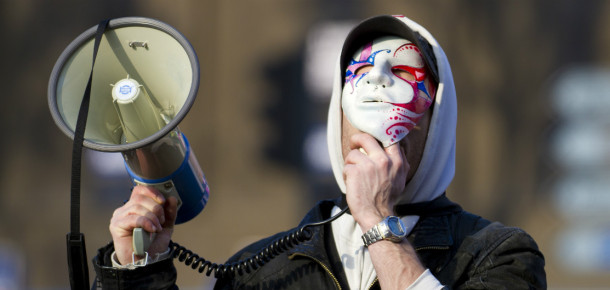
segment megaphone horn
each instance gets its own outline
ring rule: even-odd
[[[194,102],[198,88],[200,73],[197,55],[190,44],[183,35],[169,25],[153,19],[137,17],[111,19],[100,44],[91,86],[91,102],[85,135],[84,146],[98,151],[117,152],[140,148],[153,142],[168,134],[184,118]],[[70,43],[62,53],[54,66],[49,83],[48,92],[49,104],[54,121],[65,134],[73,138],[79,107],[91,68],[92,48],[97,27],[91,27]],[[114,107],[110,85],[128,77],[136,81],[145,88],[155,106],[166,113],[167,123],[164,127],[136,141],[122,142],[123,132],[118,115]]]
[[[92,27],[73,40],[62,53],[53,68],[48,87],[48,102],[54,121],[65,134],[74,139],[75,131],[79,110],[88,81],[89,73],[92,72],[89,112],[84,133],[83,146],[97,151],[121,152],[125,160],[126,167],[134,182],[154,187],[167,196],[172,195],[178,197],[179,207],[176,223],[183,223],[197,216],[207,202],[209,191],[205,178],[186,138],[176,126],[184,118],[194,102],[198,90],[200,71],[196,53],[185,37],[171,26],[154,19],[137,17],[111,19],[98,45],[96,61],[92,68],[93,49],[98,27]]]

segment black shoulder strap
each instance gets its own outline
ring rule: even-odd
[[[103,34],[108,26],[109,18],[100,22],[97,29],[94,46],[92,69],[89,78],[80,107],[73,139],[71,188],[70,227],[71,232],[67,236],[67,251],[70,280],[71,289],[89,289],[89,274],[88,270],[84,234],[80,232],[80,192],[81,170],[81,160],[85,129],[89,107],[93,69],[99,46]]]

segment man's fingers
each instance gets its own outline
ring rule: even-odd
[[[110,232],[118,234],[122,236],[131,236],[134,228],[142,228],[149,232],[156,232],[161,230],[161,226],[150,216],[133,215],[129,215],[122,218],[118,219],[112,221],[110,225]]]
[[[378,141],[368,134],[354,134],[350,139],[350,146],[351,150],[346,157],[345,164],[359,164],[363,166],[371,166],[379,168],[386,168],[403,165],[404,155],[401,151],[401,146],[397,143],[393,144],[386,148],[383,148]]]
[[[395,143],[385,148],[384,149],[387,155],[392,160],[392,164],[395,166],[401,167],[409,163],[407,161],[406,158],[406,152],[403,151],[403,147],[401,147],[399,143]]]
[[[135,227],[139,227],[146,226],[146,230],[155,232],[161,229],[166,220],[166,215],[164,207],[148,196],[136,194],[132,196],[132,199],[127,203],[115,211],[111,220],[111,226],[118,224],[120,224],[123,229],[128,231]],[[141,224],[136,225],[132,224],[126,224],[125,220],[133,222],[132,223],[137,221]],[[145,222],[142,220],[138,220],[137,217],[142,217],[149,221]]]
[[[155,188],[141,185],[137,185],[132,191],[132,194],[130,200],[133,199],[140,200],[145,197],[146,197],[150,198],[156,202],[156,203],[161,204],[165,203],[165,197],[157,190]]]
[[[360,134],[355,134],[351,136],[349,145],[351,150],[357,149],[359,150],[362,148],[365,152],[363,154],[370,155],[384,151],[380,144],[375,138],[368,134],[364,133],[358,133]]]
[[[384,147],[385,152],[389,155],[396,155],[400,156],[404,154],[403,153],[401,149],[400,143],[395,143],[391,145],[385,148]]]
[[[131,207],[127,210],[112,219],[111,223],[115,223],[124,224],[124,220],[128,220],[135,221],[134,218],[142,217],[149,221],[155,227],[154,231],[161,230],[163,222],[162,219],[164,219],[163,215],[163,211],[161,208],[161,217],[148,209],[139,205],[136,205]],[[137,225],[131,225],[134,227],[142,227],[141,223]],[[151,229],[147,229],[148,231],[153,230]],[[137,220],[141,222],[141,220]]]
[[[149,220],[154,224],[156,228],[160,229],[165,219],[164,211],[161,206],[157,204],[154,210],[149,210],[151,209],[141,206],[134,206],[128,213],[128,215],[142,216]]]
[[[159,203],[148,196],[141,195],[137,195],[132,197],[129,202],[124,205],[125,210],[129,212],[129,211],[133,211],[133,213],[143,214],[142,210],[146,210],[151,212],[157,216],[163,224],[165,218],[164,215],[164,203]]]
[[[353,150],[349,152],[345,158],[345,164],[360,164],[367,161],[367,155],[368,155],[364,149],[360,148],[359,150]]]
[[[164,227],[172,227],[175,223],[177,216],[177,206],[178,202],[176,198],[177,197],[171,196],[167,199],[167,201],[164,207],[165,216],[165,222],[162,223]]]

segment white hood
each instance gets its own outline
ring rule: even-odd
[[[455,168],[455,136],[457,116],[457,107],[455,89],[449,64],[443,51],[431,34],[419,25],[403,16],[380,16],[365,20],[353,29],[348,36],[336,66],[328,119],[328,145],[333,172],[340,188],[345,194],[346,188],[343,176],[344,161],[342,156],[341,135],[342,121],[341,100],[346,58],[351,57],[350,50],[364,44],[363,41],[370,41],[374,38],[387,35],[395,35],[408,39],[420,47],[422,37],[431,45],[434,57],[430,56],[430,49],[420,49],[424,58],[430,64],[435,57],[437,70],[431,70],[432,75],[438,77],[438,86],[432,107],[433,113],[421,162],[411,181],[407,185],[397,204],[403,204],[430,201],[443,194],[453,179]],[[362,231],[351,215],[344,214],[331,224],[334,240],[351,289],[365,289],[375,280],[376,274],[368,250],[364,247],[361,239]],[[419,216],[404,216],[400,219],[405,223],[407,234],[411,231],[419,219]],[[341,209],[334,207],[332,214],[338,213]]]
[[[341,67],[342,59],[346,57],[346,47],[354,45],[350,41],[363,35],[372,36],[380,36],[391,34],[401,36],[415,32],[430,43],[437,63],[439,83],[433,105],[433,113],[426,143],[421,163],[412,179],[407,185],[403,194],[399,200],[398,204],[414,203],[432,200],[443,194],[453,179],[455,168],[455,149],[457,113],[457,105],[455,89],[451,71],[446,55],[431,34],[420,25],[403,16],[379,16],[364,21],[353,29],[336,64],[332,95],[330,103],[327,128],[329,153],[334,174],[340,189],[345,193],[345,183],[343,177],[344,162],[342,154],[341,137],[341,126],[342,118],[341,103],[342,87],[344,83],[343,73],[345,69]]]

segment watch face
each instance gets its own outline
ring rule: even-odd
[[[400,236],[404,235],[404,227],[400,219],[396,217],[390,217],[388,220],[388,226],[390,231],[395,235]]]

